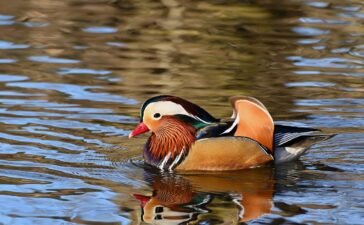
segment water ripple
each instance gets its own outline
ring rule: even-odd
[[[286,83],[286,86],[289,87],[331,87],[336,85],[335,83],[325,82],[306,81],[304,82],[294,82]]]
[[[0,14],[0,26],[6,26],[15,24],[15,21],[12,20],[14,17],[15,16],[7,15]]]
[[[69,150],[76,151],[80,151],[85,150],[85,147],[61,141],[51,140],[44,140],[33,137],[28,137],[17,135],[13,135],[6,133],[0,133],[0,138],[3,139],[14,140],[19,142],[28,143],[32,143],[59,148],[63,148]]]
[[[102,26],[95,26],[93,27],[87,27],[83,29],[84,32],[93,33],[107,34],[110,33],[115,33],[119,30],[117,28]]]
[[[0,40],[0,50],[3,49],[3,50],[8,49],[25,49],[30,47],[30,45],[24,44],[16,44],[12,42],[6,41],[4,41]]]
[[[50,129],[46,127],[42,126],[26,126],[28,127],[24,127],[23,130],[29,132],[29,133],[40,134],[56,137],[60,137],[64,139],[76,140],[80,140],[84,142],[89,144],[93,144],[104,147],[112,147],[112,145],[110,144],[105,143],[100,140],[96,139],[92,139],[86,138],[82,136],[77,136],[72,134],[68,134],[59,132],[50,131]]]
[[[0,75],[0,82],[10,82],[19,81],[23,81],[28,79],[28,77],[19,75],[2,74],[1,74]]]
[[[27,58],[31,61],[43,63],[47,63],[64,64],[73,64],[78,63],[81,61],[79,60],[72,59],[60,58],[53,57],[41,55],[39,56],[31,56]]]
[[[0,64],[3,64],[14,63],[18,61],[15,59],[7,59],[3,58],[5,59],[0,59]]]
[[[306,4],[306,5],[317,8],[326,8],[331,4],[327,2],[313,1],[311,2],[304,3]]]
[[[99,70],[84,68],[61,68],[58,70],[58,74],[62,75],[73,74],[82,74],[99,75],[106,75],[111,74],[111,71],[105,70]]]
[[[33,28],[34,26],[35,28],[42,27],[46,27],[50,24],[46,22],[39,22],[29,21],[31,22],[27,22],[21,23],[27,27]]]
[[[354,46],[354,47],[350,49],[349,53],[350,55],[362,58],[364,58],[364,45],[360,45],[358,46]]]
[[[15,21],[7,20],[0,20],[0,26],[6,26],[15,24]]]
[[[139,103],[135,100],[124,97],[117,95],[113,95],[105,93],[95,93],[87,90],[92,89],[99,89],[102,87],[96,86],[84,86],[69,84],[52,83],[42,82],[15,82],[13,83],[8,83],[7,86],[14,87],[28,88],[35,89],[48,90],[52,90],[60,92],[69,95],[71,99],[84,100],[94,101],[107,102],[116,102],[126,104],[136,104]]]
[[[89,123],[71,120],[58,119],[56,120],[47,119],[31,118],[21,118],[21,120],[17,117],[8,117],[0,116],[0,123],[6,124],[21,125],[35,124],[42,125],[59,128],[72,129],[82,129],[90,131],[93,133],[102,133],[110,135],[114,135],[127,136],[129,133],[129,131],[125,131],[119,128],[118,128],[111,126],[106,126],[98,124]]]
[[[309,27],[296,27],[292,29],[292,30],[297,33],[304,36],[316,36],[328,34],[331,32],[329,30],[325,30],[317,28]]]
[[[288,57],[288,59],[294,61],[294,65],[298,66],[307,67],[316,67],[337,68],[344,68],[359,69],[364,68],[364,62],[359,60],[340,58],[316,58],[318,59],[311,58],[307,58],[300,56],[290,56],[292,57]]]
[[[8,15],[0,14],[0,20],[10,20],[14,18],[14,16],[10,15]]]

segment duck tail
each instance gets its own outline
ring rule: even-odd
[[[274,154],[275,163],[278,164],[296,160],[307,151],[310,147],[319,142],[321,142],[329,139],[336,135],[337,134],[312,134],[308,135],[305,135],[298,138],[293,141],[295,142],[288,144],[290,145],[278,146],[276,148]]]

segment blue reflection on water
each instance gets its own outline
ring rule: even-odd
[[[27,58],[31,61],[43,63],[47,63],[64,64],[73,64],[78,63],[81,61],[79,60],[71,59],[59,58],[53,57],[42,55],[38,56],[31,56]]]
[[[104,33],[106,34],[109,33],[115,33],[119,30],[117,28],[104,26],[96,26],[92,27],[87,27],[83,29],[84,32],[93,33],[102,33],[100,34]]]
[[[23,49],[31,47],[29,46],[31,45],[23,44],[16,44],[12,42],[0,40],[0,49]]]
[[[15,82],[13,83],[8,83],[7,86],[12,87],[17,87],[37,89],[45,90],[54,90],[63,93],[68,94],[72,99],[85,100],[107,102],[117,102],[125,104],[131,104],[133,105],[138,103],[136,100],[123,97],[119,95],[114,95],[106,93],[99,93],[88,91],[90,89],[98,89],[102,87],[96,86],[84,86],[69,84],[54,83],[40,82]]]
[[[73,74],[83,74],[100,75],[106,75],[111,74],[111,71],[107,70],[100,70],[85,68],[61,68],[58,70],[58,74],[62,75]]]

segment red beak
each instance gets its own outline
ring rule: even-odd
[[[147,202],[152,198],[150,197],[137,194],[133,194],[136,199],[140,201],[142,207],[144,207]]]
[[[149,128],[142,122],[140,123],[139,123],[135,129],[129,134],[129,138],[131,138],[138,135],[142,134],[149,131]]]

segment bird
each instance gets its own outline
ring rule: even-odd
[[[143,103],[140,110],[140,123],[129,133],[129,139],[147,132],[151,133],[144,147],[143,154],[144,162],[163,171],[231,171],[264,166],[268,164],[280,164],[298,159],[308,149],[317,142],[327,140],[336,134],[324,134],[320,130],[313,128],[290,126],[274,122],[272,116],[262,102],[253,97],[245,96],[234,96],[229,98],[233,110],[231,118],[218,119],[213,116],[200,106],[180,97],[169,95],[159,95],[150,98]]]

